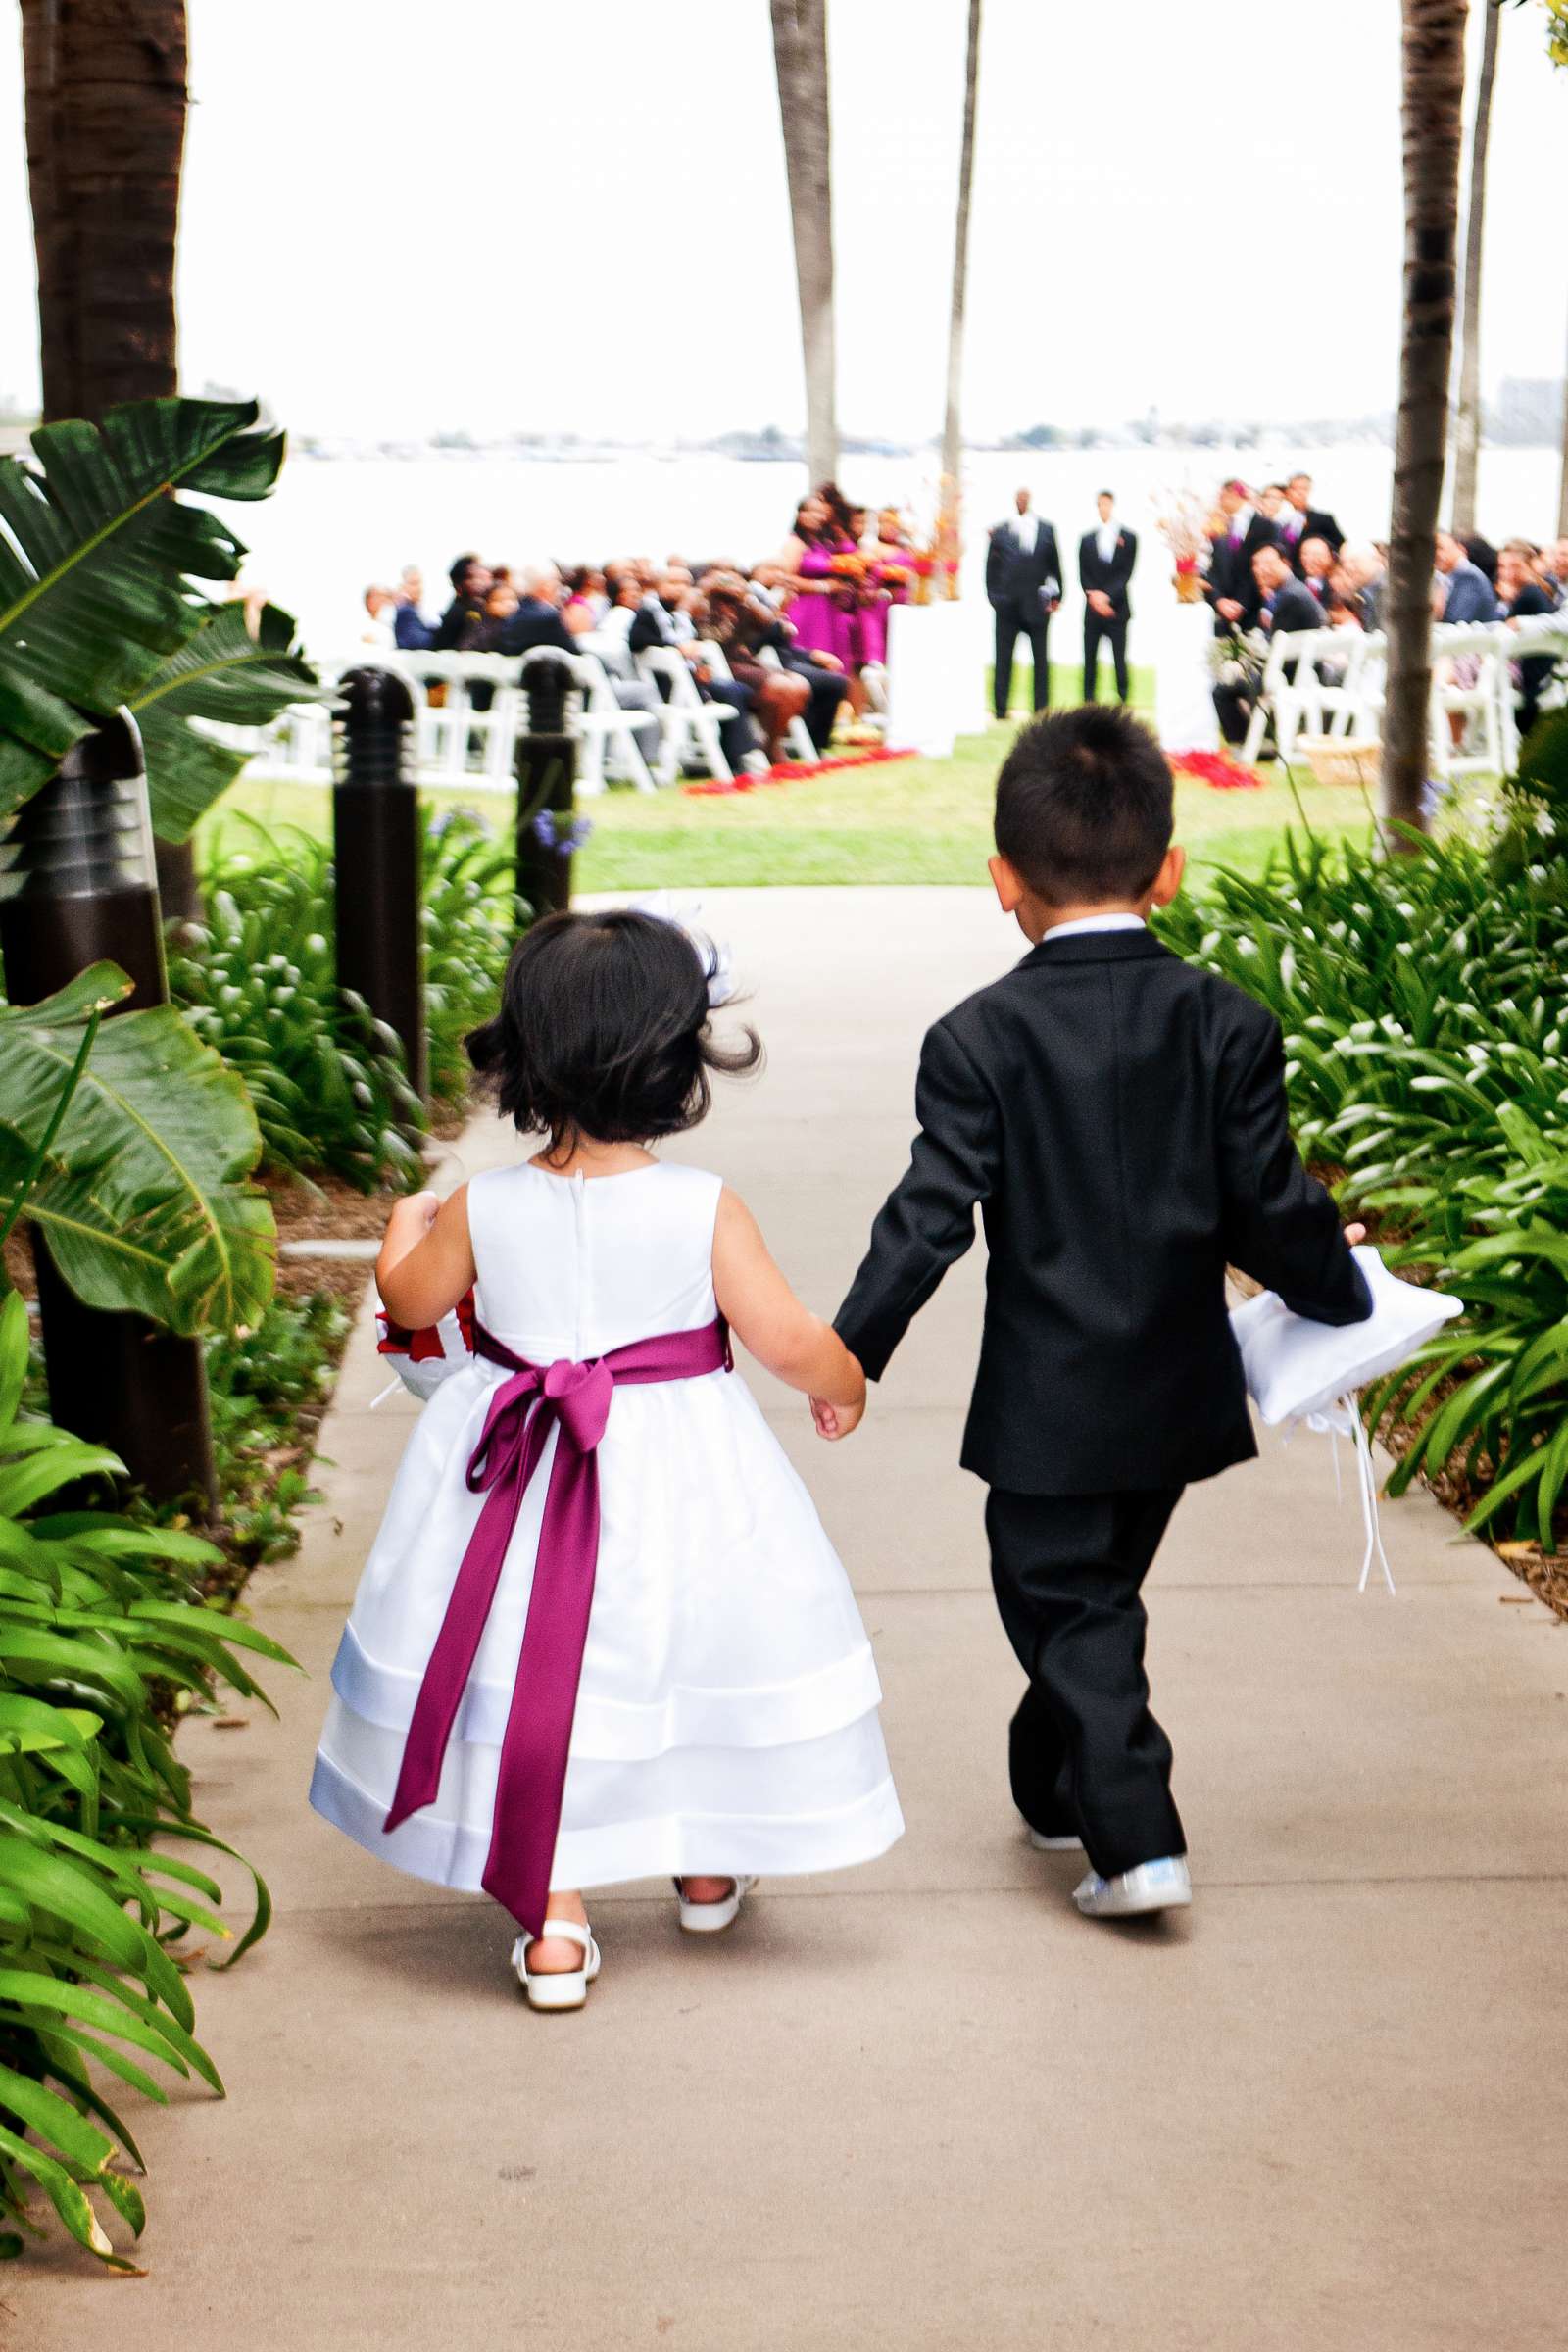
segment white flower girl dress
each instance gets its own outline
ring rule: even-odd
[[[846,1576],[808,1495],[739,1374],[723,1368],[613,1388],[598,1447],[599,1544],[550,1885],[582,1888],[656,1876],[803,1873],[866,1862],[890,1847],[904,1828],[881,1735],[876,1666]],[[310,1794],[314,1807],[359,1843],[417,1878],[477,1889],[496,1832],[498,1770],[518,1672],[559,1426],[526,1485],[441,1760],[435,1795],[386,1831],[416,1707],[462,1563],[487,1499],[467,1476],[509,1368],[479,1355],[436,1389],[409,1442],[339,1648]],[[701,1333],[717,1318],[710,1259],[721,1179],[683,1165],[660,1163],[610,1177],[561,1177],[529,1163],[477,1176],[468,1189],[477,1326],[524,1365],[579,1368],[657,1335]]]

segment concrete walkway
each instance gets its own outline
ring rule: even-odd
[[[853,1446],[815,1445],[802,1403],[751,1373],[853,1573],[884,1672],[887,1734],[910,1829],[882,1865],[841,1880],[772,1883],[713,1949],[682,1943],[664,1887],[622,1889],[595,1904],[607,1972],[581,2018],[527,2015],[506,1971],[507,1924],[484,1899],[441,1894],[378,1867],[310,1814],[304,1797],[331,1652],[409,1417],[404,1405],[367,1412],[382,1378],[362,1323],[324,1437],[326,1498],[296,1560],[253,1580],[254,1614],[302,1657],[314,1681],[270,1677],[283,1716],[184,1737],[202,1813],[268,1874],[279,1917],[251,1959],[199,1984],[200,2028],[230,2087],[135,2120],[151,2161],[148,2280],[116,2285],[64,2252],[0,2275],[0,2340],[39,2352],[162,2352],[181,2341],[306,2352],[439,2345],[465,2352],[669,2345],[673,2352],[899,2352],[1102,2346],[1109,2352],[1528,2352],[1561,2345],[1567,1633],[1499,1565],[1423,1497],[1386,1510],[1399,1596],[1355,1595],[1355,1503],[1337,1509],[1325,1444],[1308,1437],[1188,1495],[1153,1578],[1152,1669],[1194,1849],[1197,1907],[1176,1925],[1114,1930],[1080,1922],[1067,1901],[1077,1860],[1031,1853],[1007,1804],[1004,1730],[1020,1683],[989,1597],[977,1487],[955,1467],[979,1302],[977,1250],[920,1318]],[[741,893],[710,899],[707,919],[731,939],[771,1056],[761,1083],[728,1089],[709,1128],[679,1147],[742,1190],[803,1294],[831,1311],[907,1146],[914,1050],[928,1017],[1006,964],[1017,945],[978,893],[917,891]],[[467,1169],[497,1157],[508,1139],[491,1123],[465,1139]]]

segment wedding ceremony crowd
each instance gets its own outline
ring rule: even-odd
[[[421,573],[408,566],[396,588],[372,584],[365,592],[364,643],[404,652],[488,653],[514,658],[543,649],[591,654],[601,662],[616,699],[651,745],[657,737],[656,703],[670,696],[669,674],[643,675],[637,658],[662,648],[682,657],[701,699],[721,707],[720,742],[732,771],[758,773],[780,760],[792,722],[803,721],[819,755],[832,743],[873,740],[859,725],[868,710],[883,708],[889,609],[916,592],[942,568],[933,553],[916,547],[897,509],[871,515],[828,482],[801,501],[788,535],[772,555],[746,567],[735,559],[615,557],[598,564],[542,563],[520,567],[462,553],[449,568],[450,598],[438,614],[428,610]]]
[[[1380,628],[1390,550],[1385,542],[1348,543],[1333,514],[1314,505],[1312,476],[1300,473],[1253,491],[1237,477],[1223,483],[1205,528],[1201,593],[1213,612],[1216,636],[1235,640],[1235,659],[1226,663],[1213,689],[1217,716],[1226,741],[1238,745],[1247,733],[1268,637],[1323,629],[1371,632]],[[1518,623],[1562,610],[1568,595],[1568,538],[1542,542],[1516,535],[1498,547],[1477,535],[1439,531],[1432,594],[1433,619],[1449,624]],[[1527,733],[1538,712],[1540,696],[1555,668],[1555,656],[1546,653],[1518,662],[1520,729]]]

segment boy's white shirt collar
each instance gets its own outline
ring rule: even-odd
[[[1040,944],[1066,937],[1093,933],[1142,930],[1147,927],[1143,917],[1129,911],[1111,911],[1104,914],[1075,918],[1048,927],[1042,936]]]

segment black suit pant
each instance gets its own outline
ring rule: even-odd
[[[996,635],[994,706],[997,718],[1006,718],[1010,694],[1014,647],[1019,634],[1025,635],[1030,643],[1033,664],[1033,707],[1038,712],[1049,705],[1049,617],[1036,604],[1032,609],[1009,605],[996,607]]]
[[[1108,644],[1112,657],[1118,699],[1125,704],[1129,697],[1128,667],[1126,655],[1127,615],[1121,614],[1106,618],[1090,608],[1085,612],[1083,699],[1087,704],[1097,698],[1100,648],[1102,641]]]
[[[1150,1709],[1144,1663],[1147,1621],[1140,1590],[1183,1490],[1174,1488],[1135,1493],[1042,1497],[992,1489],[985,1510],[994,1587],[1007,1636],[1030,1681],[1009,1732],[1009,1767],[1014,1802],[1033,1827],[1047,1835],[1080,1834],[1092,1867],[1108,1879],[1151,1860],[1186,1852],[1186,1839],[1170,1788],[1172,1748]]]

